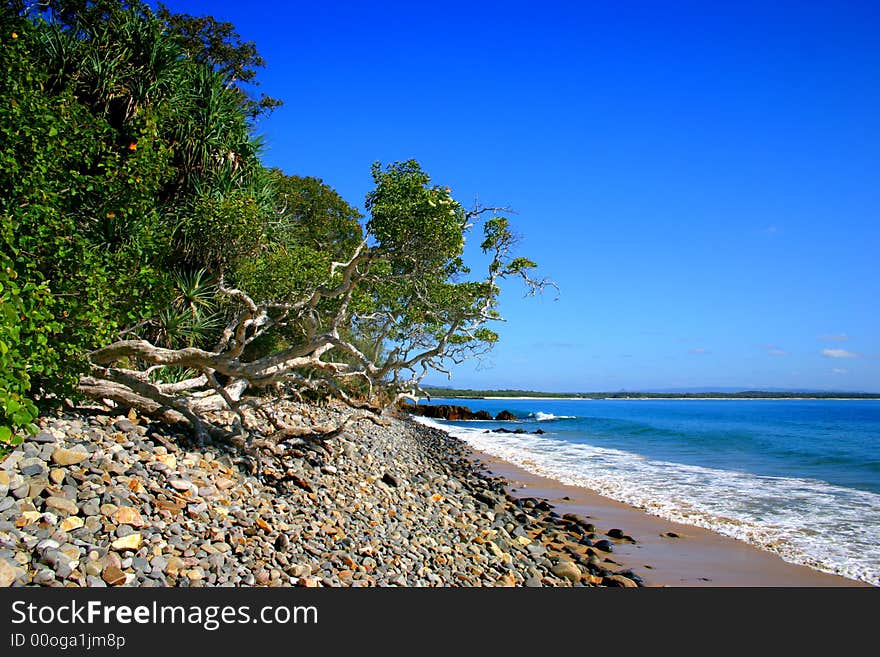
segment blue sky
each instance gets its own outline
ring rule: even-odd
[[[514,286],[502,296],[502,340],[486,362],[459,366],[451,383],[438,376],[429,382],[479,388],[524,388],[560,391],[716,387],[880,390],[880,314],[877,309],[880,194],[880,4],[871,2],[601,3],[470,2],[414,3],[168,2],[172,9],[231,20],[244,38],[255,41],[268,66],[260,74],[263,90],[286,104],[258,126],[268,143],[264,161],[289,173],[320,177],[360,208],[371,183],[369,164],[414,158],[461,201],[513,207],[522,250],[559,284],[561,295],[526,300]]]

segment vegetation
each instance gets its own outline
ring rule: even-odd
[[[252,43],[242,41],[232,26],[209,17],[178,16],[162,5],[156,12],[137,0],[52,0],[38,4],[12,0],[0,6],[0,348],[0,441],[9,442],[32,427],[39,407],[82,396],[115,402],[165,420],[188,424],[198,436],[225,435],[209,412],[231,409],[245,435],[247,406],[267,417],[288,436],[313,430],[286,426],[273,416],[266,402],[284,395],[334,396],[359,409],[378,410],[402,395],[414,395],[423,375],[491,348],[497,337],[488,324],[501,318],[496,305],[502,281],[518,277],[532,293],[548,284],[531,276],[536,264],[512,253],[515,243],[506,219],[492,208],[465,209],[413,161],[373,165],[374,190],[367,195],[365,218],[320,179],[288,175],[262,166],[254,119],[280,104],[267,96],[254,97],[257,69],[264,64]],[[463,259],[465,237],[479,229],[490,266],[482,276],[473,275]]]

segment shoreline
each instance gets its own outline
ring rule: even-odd
[[[776,555],[706,530],[670,522],[584,489],[534,475],[510,463],[473,450],[466,441],[407,417],[384,417],[379,424],[359,420],[322,449],[295,442],[280,456],[262,450],[258,473],[229,445],[212,442],[201,446],[161,425],[139,417],[101,413],[94,415],[68,414],[40,420],[41,429],[0,462],[0,586],[443,586],[826,586],[843,587],[868,585],[788,563]],[[341,418],[336,409],[290,403],[278,409],[289,420],[298,417],[321,423]]]
[[[547,499],[559,514],[572,513],[584,516],[602,527],[618,527],[633,537],[637,542],[615,541],[615,551],[609,556],[625,568],[638,572],[647,586],[730,587],[871,587],[868,583],[816,570],[808,566],[785,561],[777,554],[703,528],[670,521],[580,486],[574,486],[532,473],[503,459],[472,449],[472,457],[482,472],[504,478],[508,483],[506,489],[515,497],[537,497]]]

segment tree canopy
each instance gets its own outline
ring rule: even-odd
[[[0,72],[0,441],[30,428],[38,406],[80,396],[113,401],[171,422],[184,422],[199,436],[227,431],[209,413],[220,408],[232,411],[243,434],[246,428],[245,407],[269,417],[268,404],[277,396],[330,395],[360,409],[378,410],[402,395],[415,393],[424,374],[490,349],[498,337],[488,326],[500,318],[497,305],[502,280],[519,277],[531,293],[548,284],[531,276],[536,264],[512,253],[516,243],[505,216],[491,208],[466,209],[414,161],[373,165],[374,188],[366,197],[366,218],[319,178],[290,175],[262,166],[253,118],[279,104],[272,98],[251,96],[262,61],[253,43],[242,41],[232,25],[208,18],[174,14],[162,5],[155,13],[144,3],[107,0],[51,0],[47,3],[6,2],[2,9]],[[477,276],[464,262],[464,242],[474,230],[482,230],[480,246],[489,259],[488,270]]]

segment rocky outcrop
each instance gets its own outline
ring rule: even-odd
[[[501,411],[494,419],[489,412],[483,410],[474,412],[469,407],[458,405],[429,405],[406,403],[402,403],[399,408],[411,414],[430,418],[457,421],[482,420],[512,421],[517,419],[510,411]]]

